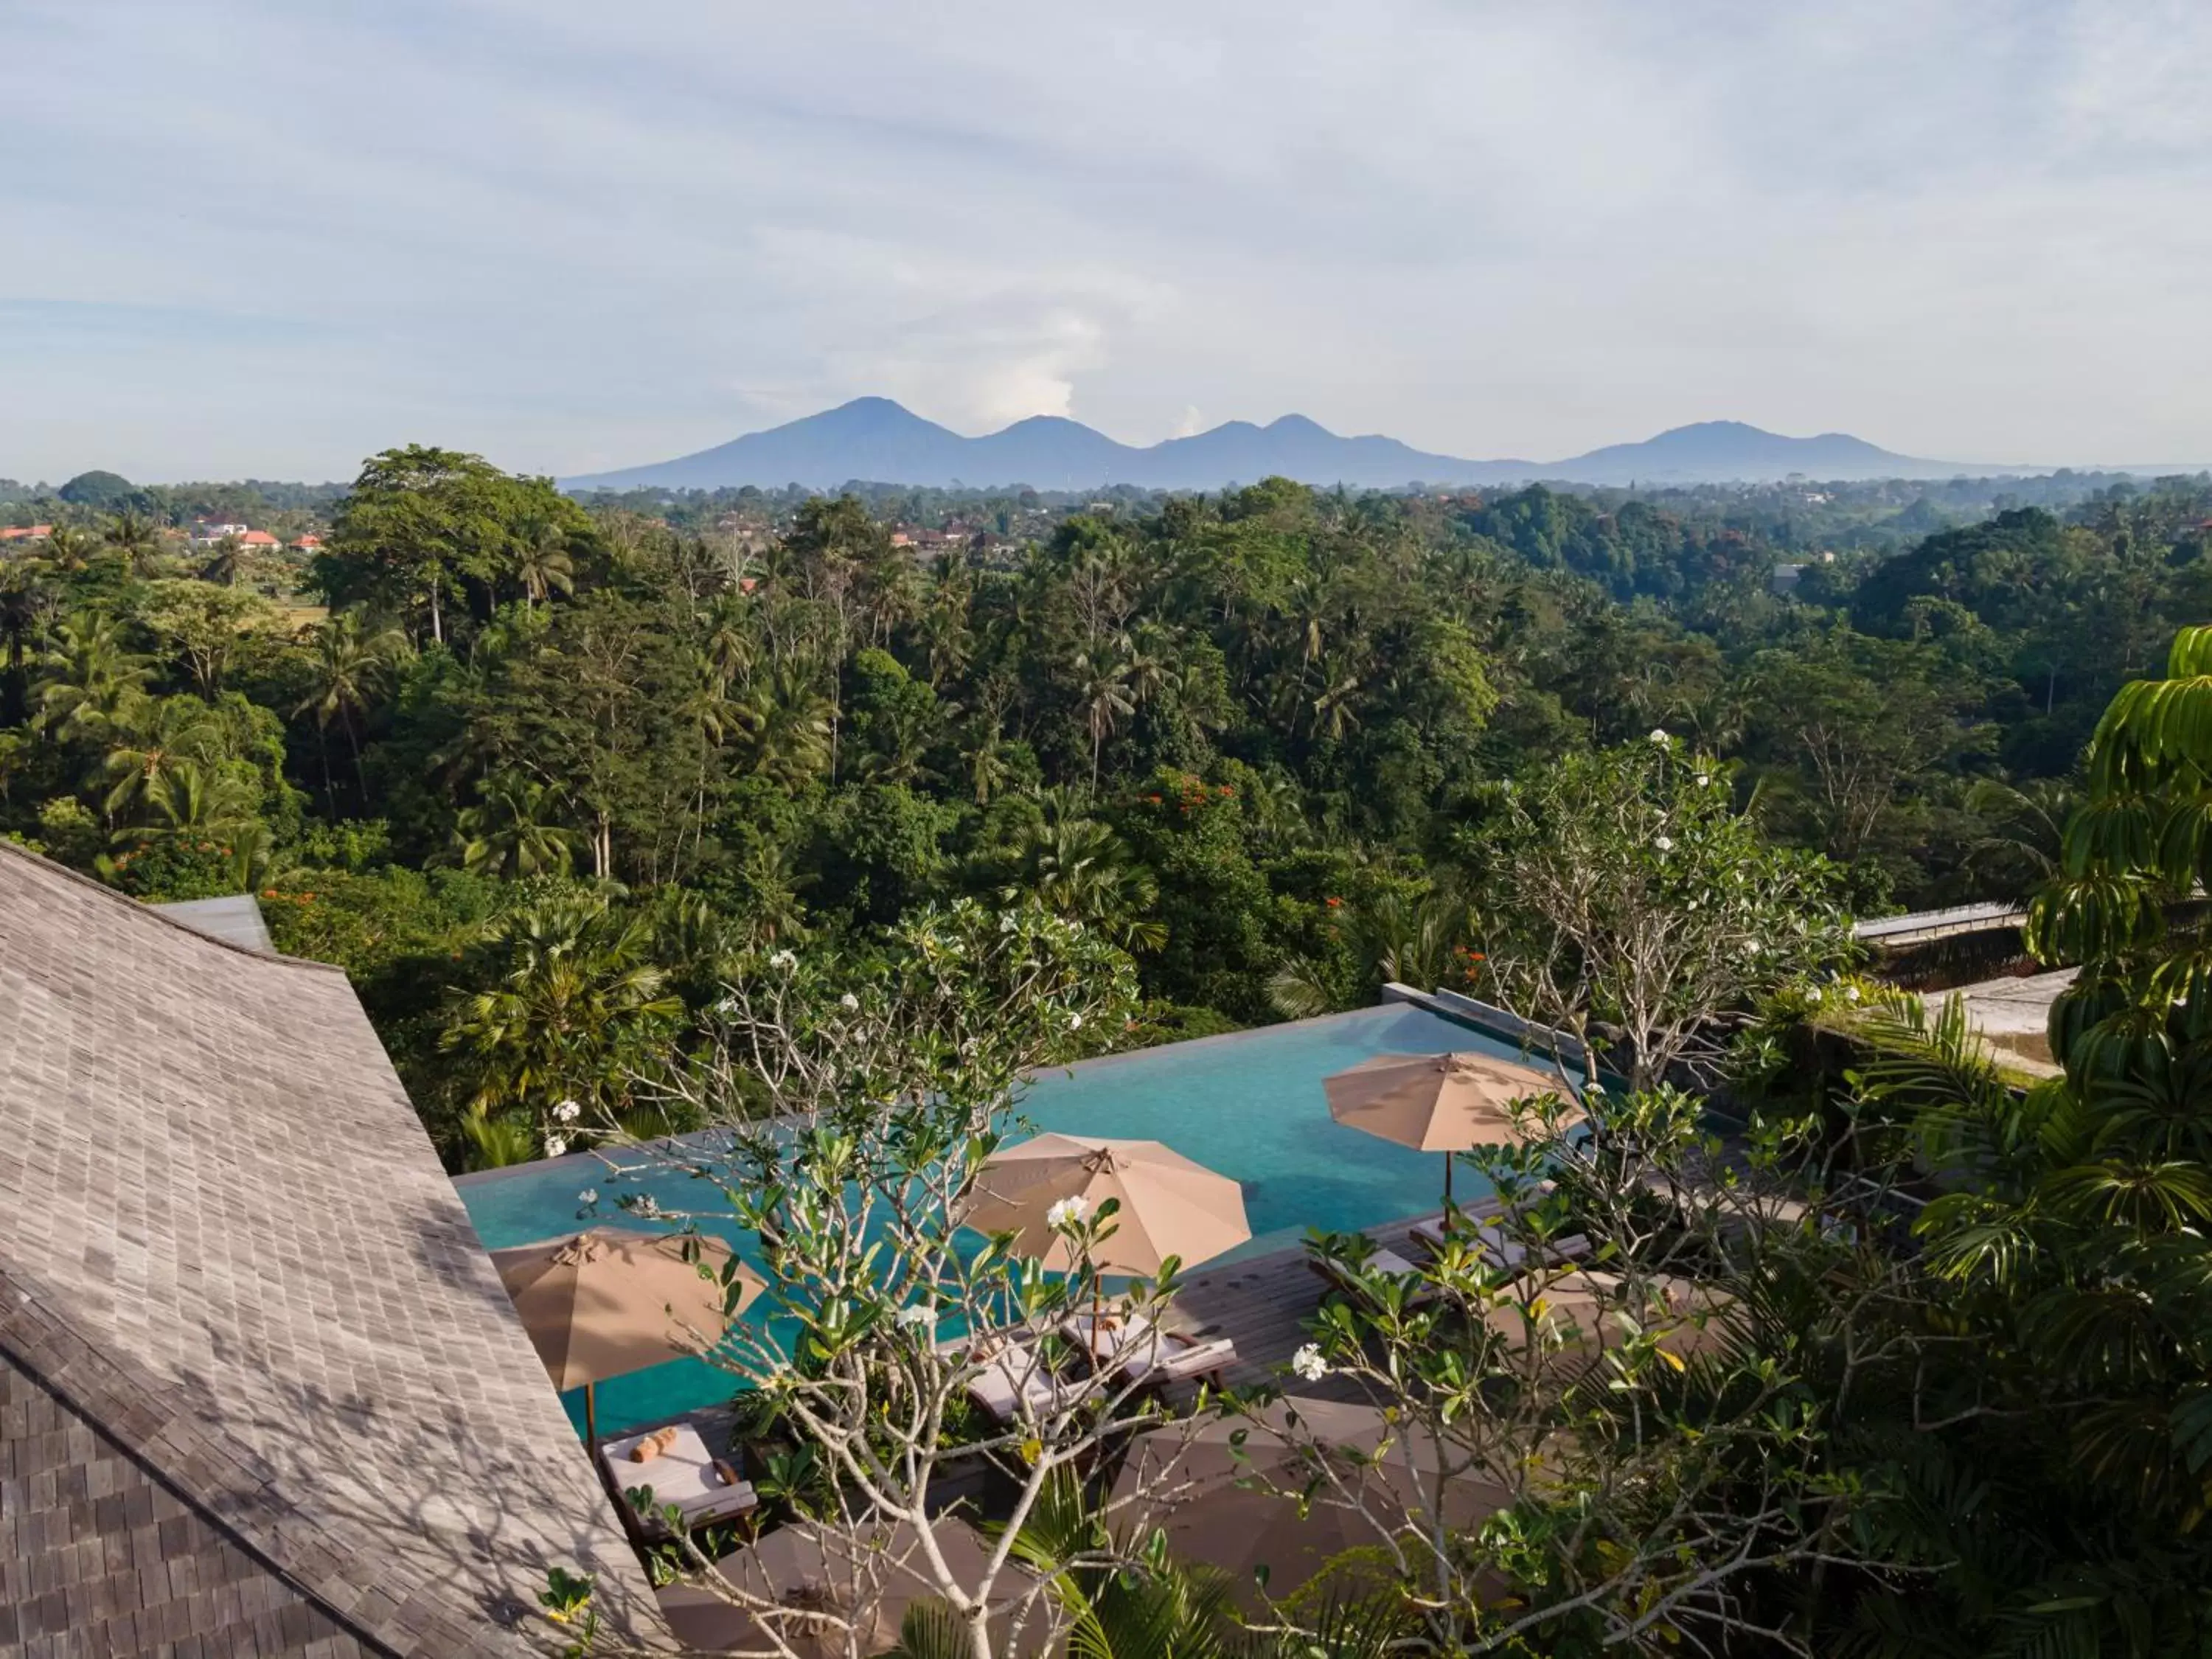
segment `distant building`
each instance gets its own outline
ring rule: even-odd
[[[27,526],[0,528],[0,543],[22,543],[42,542],[51,538],[53,526],[50,524]]]
[[[191,539],[195,544],[211,545],[232,536],[243,537],[250,533],[250,527],[243,522],[202,520],[195,524],[191,533]]]
[[[275,551],[281,549],[282,544],[279,538],[271,533],[257,530],[247,530],[239,534],[238,538],[241,544],[247,549],[262,551]]]
[[[324,544],[321,538],[313,534],[307,534],[301,537],[290,544],[295,551],[312,554],[320,551]]]

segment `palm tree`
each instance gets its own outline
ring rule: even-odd
[[[627,1105],[636,1074],[683,1005],[666,994],[667,973],[652,957],[653,932],[640,917],[615,911],[605,893],[550,896],[507,915],[487,927],[483,942],[505,957],[493,988],[457,997],[441,1038],[441,1048],[461,1056],[471,1071],[471,1109],[489,1115],[519,1107],[550,1122],[553,1106],[570,1099],[609,1114]]]
[[[771,781],[795,787],[818,775],[829,765],[831,754],[831,705],[811,680],[789,670],[780,670],[766,680],[756,683],[740,705],[750,767]]]
[[[1084,711],[1091,741],[1091,792],[1096,795],[1103,742],[1121,719],[1133,713],[1136,704],[1128,684],[1129,666],[1126,661],[1098,659],[1087,653],[1078,654],[1073,664],[1079,686],[1079,704]]]
[[[244,568],[246,555],[244,543],[235,534],[227,534],[217,541],[207,562],[202,568],[201,575],[204,580],[235,587]]]
[[[358,611],[330,616],[313,633],[309,692],[293,708],[294,718],[313,712],[324,753],[326,798],[331,797],[326,736],[332,720],[339,722],[348,737],[363,805],[368,795],[362,756],[361,726],[378,692],[388,683],[394,663],[405,648],[404,636],[396,629],[365,630]]]
[[[221,763],[228,749],[222,724],[207,705],[192,696],[172,696],[136,701],[117,720],[118,743],[106,756],[101,768],[111,785],[103,805],[112,819],[126,818],[136,811],[163,810],[166,794],[176,779]],[[207,795],[208,785],[196,784],[196,799]]]
[[[148,575],[158,566],[163,552],[161,533],[150,520],[140,514],[125,510],[106,525],[103,538],[108,547],[123,556],[133,575]]]
[[[539,525],[522,540],[515,553],[516,573],[523,589],[526,610],[534,609],[535,604],[547,600],[554,591],[572,595],[574,590],[573,560],[568,548],[567,533],[553,525]]]
[[[24,556],[0,562],[0,640],[5,646],[6,678],[0,701],[0,726],[21,725],[29,715],[28,681],[26,661],[32,641],[42,632],[53,609],[54,595],[46,580],[47,565],[43,559]]]
[[[88,532],[75,526],[56,525],[46,542],[46,556],[56,570],[64,574],[75,574],[82,571],[100,546],[99,540]]]
[[[2018,897],[2051,877],[2058,869],[2066,822],[2081,799],[2077,785],[2069,779],[2033,779],[2015,786],[1992,777],[1977,780],[1966,796],[1967,809],[1992,826],[1968,846],[1965,862],[1991,884],[1996,896]]]
[[[745,680],[755,665],[757,645],[752,625],[753,603],[738,592],[717,592],[707,608],[701,647],[710,670],[723,689]]]
[[[1018,878],[1002,890],[1001,897],[1010,903],[1031,896],[1055,912],[1102,927],[1132,948],[1158,949],[1167,939],[1165,924],[1146,914],[1158,899],[1158,885],[1150,872],[1131,860],[1126,844],[1105,823],[1069,813],[1065,802],[1048,799],[1048,819],[1027,841]]]
[[[1004,756],[1000,724],[994,720],[968,747],[968,776],[976,806],[987,806],[998,789],[1004,784],[1012,771]]]
[[[59,626],[38,683],[38,720],[44,727],[69,735],[100,735],[109,731],[128,706],[142,696],[154,671],[151,659],[127,650],[121,625],[104,613],[87,612],[68,618]]]
[[[1449,984],[1465,971],[1468,958],[1462,954],[1474,929],[1472,908],[1460,895],[1438,888],[1410,898],[1395,890],[1384,890],[1363,905],[1340,907],[1340,922],[1354,976],[1349,1006],[1366,1006],[1384,982],[1399,982],[1427,990]],[[1328,1012],[1340,1000],[1335,978],[1324,962],[1299,956],[1285,963],[1268,981],[1269,1000],[1286,1018],[1301,1019]]]
[[[577,832],[547,821],[562,800],[559,787],[514,775],[501,775],[481,781],[477,787],[481,804],[459,813],[456,833],[465,869],[497,877],[511,872],[519,878],[541,873],[566,874],[572,866]]]
[[[812,878],[798,872],[793,850],[787,845],[763,842],[756,844],[739,867],[738,882],[746,899],[743,926],[753,943],[772,945],[804,939],[806,934],[805,909],[798,890]]]

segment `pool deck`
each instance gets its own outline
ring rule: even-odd
[[[1176,1298],[1175,1307],[1190,1333],[1231,1338],[1239,1360],[1224,1379],[1233,1386],[1283,1385],[1290,1357],[1310,1338],[1306,1328],[1328,1288],[1310,1265],[1306,1249],[1301,1246],[1189,1273]],[[1414,1217],[1365,1230],[1369,1237],[1412,1260],[1422,1260],[1423,1251],[1410,1243],[1412,1230],[1423,1218]],[[1490,1216],[1500,1206],[1493,1199],[1467,1206],[1467,1213],[1480,1218]],[[1293,1393],[1327,1392],[1298,1385]]]
[[[1224,1380],[1234,1387],[1278,1386],[1296,1395],[1328,1396],[1340,1392],[1325,1381],[1318,1385],[1291,1382],[1286,1369],[1291,1357],[1310,1337],[1304,1327],[1317,1310],[1328,1287],[1309,1265],[1304,1245],[1191,1273],[1186,1279],[1164,1324],[1185,1334],[1231,1337],[1238,1358]],[[731,1449],[733,1414],[727,1406],[715,1404],[659,1420],[690,1424],[720,1455]],[[1420,1249],[1411,1243],[1412,1229],[1424,1218],[1416,1217],[1366,1230],[1377,1243],[1418,1260]],[[1196,1384],[1172,1386],[1166,1397],[1176,1411],[1187,1411],[1195,1400]],[[1483,1218],[1497,1212],[1498,1202],[1492,1199],[1467,1206],[1467,1214]],[[629,1425],[623,1433],[660,1425],[655,1423]]]

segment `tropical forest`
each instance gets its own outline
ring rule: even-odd
[[[415,445],[373,456],[349,485],[138,485],[107,472],[0,494],[0,835],[148,902],[253,894],[279,950],[346,969],[447,1169],[459,1175],[747,1120],[841,1125],[769,1147],[728,1202],[775,1256],[807,1340],[762,1377],[792,1448],[774,1490],[794,1515],[828,1484],[919,1496],[939,1459],[981,1439],[1019,1495],[1005,1536],[1053,1595],[1052,1638],[1079,1655],[1691,1654],[2160,1656],[2212,1650],[2212,946],[2201,902],[2212,841],[2212,479],[2076,475],[1917,483],[1334,493],[1275,479],[1206,495],[889,489],[574,495],[464,453]],[[1037,1072],[1097,1056],[1375,1005],[1395,985],[1515,1010],[1581,1054],[1594,1137],[1555,1117],[1463,1159],[1502,1200],[1491,1257],[1451,1238],[1403,1280],[1359,1237],[1310,1240],[1334,1285],[1291,1365],[1306,1383],[1354,1389],[1504,1492],[1471,1521],[1431,1493],[1289,1599],[1252,1598],[1122,1534],[1079,1486],[1112,1425],[1063,1413],[1005,1437],[944,1421],[896,1429],[917,1303],[830,1214],[857,1188],[914,1231],[899,1258],[1054,1319],[1098,1299],[1113,1214],[1054,1206],[1066,1282],[962,1249],[902,1208],[958,1155],[940,1109],[994,1114]],[[2079,969],[2051,1018],[2047,1063],[2022,1070],[1981,1044],[1960,1012],[1883,974],[1853,923],[1985,902],[2020,907],[1999,972]],[[1502,1327],[1499,1260],[1590,1261],[1604,1352]],[[951,1593],[899,1631],[899,1653],[1010,1653],[988,1604]],[[554,1574],[564,1619],[589,1597]],[[1130,1294],[1170,1296],[1174,1263]]]

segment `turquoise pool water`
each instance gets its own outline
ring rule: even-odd
[[[1310,1226],[1350,1231],[1430,1212],[1440,1207],[1443,1162],[1334,1123],[1321,1089],[1325,1077],[1377,1054],[1479,1050],[1517,1058],[1517,1050],[1459,1023],[1418,1008],[1394,1005],[1102,1059],[1038,1078],[1021,1110],[1038,1130],[1156,1139],[1241,1183],[1254,1238],[1223,1261],[1292,1247]],[[485,1246],[495,1249],[571,1231],[579,1227],[580,1190],[605,1187],[597,1159],[571,1157],[456,1183]],[[598,1409],[602,1432],[726,1399],[732,1380],[703,1362],[685,1358],[600,1385]],[[701,1203],[699,1184],[665,1172],[636,1182],[672,1210]],[[1479,1178],[1462,1165],[1455,1176],[1455,1194],[1464,1202],[1482,1191]],[[750,1241],[724,1223],[711,1227],[744,1253]],[[605,1205],[599,1218],[629,1226],[637,1223]],[[581,1425],[581,1394],[568,1399],[572,1417]]]

